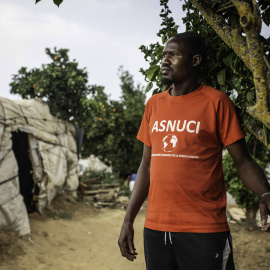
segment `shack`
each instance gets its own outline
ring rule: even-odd
[[[41,213],[46,206],[48,206],[57,194],[64,191],[75,194],[79,184],[78,175],[78,156],[76,140],[76,129],[72,124],[52,116],[47,105],[39,100],[10,100],[0,96],[0,228],[6,226],[11,227],[21,235],[26,235],[30,233],[30,229],[28,217],[28,212],[36,210]]]

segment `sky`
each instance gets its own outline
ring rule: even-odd
[[[40,68],[42,64],[50,63],[50,59],[45,53],[45,48],[68,48],[70,59],[76,59],[80,68],[87,67],[89,84],[93,84],[105,86],[105,92],[114,100],[119,99],[121,94],[120,81],[118,75],[118,68],[122,66],[134,76],[134,82],[147,86],[143,76],[139,71],[140,67],[147,68],[143,53],[138,49],[142,45],[147,45],[160,40],[156,35],[160,28],[161,20],[159,16],[161,8],[158,0],[75,0],[66,0],[58,7],[54,5],[53,0],[43,0],[36,5],[34,0],[0,0],[0,34],[1,38],[0,53],[0,86],[1,96],[13,99],[19,99],[19,95],[11,95],[9,85],[13,76],[23,66],[29,69]],[[177,24],[182,24],[182,3],[178,0],[170,0],[170,8]],[[184,31],[184,25],[180,30]]]
[[[139,69],[148,67],[143,54],[138,48],[142,45],[147,45],[161,40],[156,35],[160,28],[161,20],[159,16],[161,8],[158,0],[66,0],[58,7],[54,5],[53,0],[43,0],[36,5],[34,0],[0,0],[0,35],[1,39],[0,52],[0,95],[12,99],[17,99],[21,97],[9,94],[12,75],[17,73],[21,67],[34,68],[40,68],[42,64],[50,63],[50,59],[45,53],[45,48],[68,48],[70,59],[76,59],[80,68],[86,67],[90,86],[94,84],[104,86],[106,92],[111,99],[118,100],[121,95],[120,81],[118,75],[118,68],[122,66],[134,76],[134,82],[147,86]],[[180,26],[179,32],[186,31],[181,21],[184,14],[182,10],[182,2],[178,0],[169,0],[169,6],[176,24]],[[269,28],[264,28],[261,34],[269,33]]]

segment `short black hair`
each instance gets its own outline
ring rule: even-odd
[[[179,33],[173,36],[170,40],[174,40],[173,39],[186,41],[190,47],[190,55],[191,57],[197,54],[200,54],[202,57],[202,63],[205,57],[206,51],[205,41],[204,43],[204,41],[200,34],[192,31],[186,31],[188,32]]]

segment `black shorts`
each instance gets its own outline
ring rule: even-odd
[[[200,233],[164,232],[152,230],[144,228],[144,246],[145,258],[147,270],[235,270],[233,259],[232,244],[230,232],[206,233]]]

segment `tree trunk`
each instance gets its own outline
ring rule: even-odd
[[[256,215],[258,208],[254,209],[256,208],[252,208],[250,209],[246,209],[246,220],[245,229],[249,231],[252,231],[258,228],[257,224],[256,223]]]

